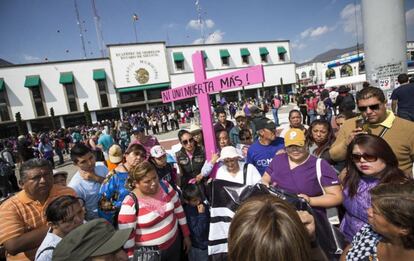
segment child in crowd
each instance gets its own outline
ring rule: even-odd
[[[63,186],[67,186],[67,182],[68,172],[59,170],[53,170],[54,185],[55,184]]]
[[[199,185],[193,184],[187,184],[183,189],[183,196],[184,202],[183,207],[186,215],[187,221],[190,231],[192,247],[191,248],[188,257],[189,261],[208,261],[208,251],[207,249],[208,245],[209,223],[209,218],[208,203],[205,199]]]

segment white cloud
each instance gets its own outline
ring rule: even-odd
[[[316,28],[309,28],[304,31],[300,33],[300,35],[302,39],[308,37],[310,37],[315,38],[320,36],[334,29],[327,27],[329,26],[323,25],[325,26],[320,26]]]
[[[362,34],[362,30],[361,9],[361,4],[355,5],[352,3],[344,7],[340,14],[341,20],[342,25],[345,32],[350,33],[354,35],[356,34],[356,30],[358,30],[358,34],[360,37]],[[358,29],[356,27],[356,23],[357,21],[357,25]]]
[[[303,43],[296,42],[292,42],[292,43],[291,45],[293,49],[301,50],[305,48],[307,45]]]
[[[217,43],[221,43],[223,39],[223,37],[225,33],[220,31],[221,30],[217,30],[212,33],[205,39],[204,43],[209,44]],[[193,44],[203,44],[203,39],[201,38],[199,38],[195,40],[194,39]]]
[[[190,20],[187,25],[187,28],[190,28],[196,30],[200,30],[201,27],[206,28],[210,28],[214,27],[215,24],[213,20],[209,19],[205,20]]]
[[[414,8],[413,8],[409,10],[408,10],[405,15],[406,19],[406,24],[409,25],[414,25]]]
[[[41,60],[41,58],[25,54],[23,54],[23,57],[24,61],[29,62],[36,62]]]

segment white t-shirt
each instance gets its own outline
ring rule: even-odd
[[[50,232],[50,229],[49,231],[39,247],[36,253],[35,257],[35,261],[51,261],[54,249],[47,250],[43,251],[45,249],[49,247],[56,247],[58,243],[62,240],[62,238]],[[39,257],[40,252],[41,254]]]
[[[234,176],[230,174],[227,170],[227,167],[224,165],[222,166],[217,170],[216,179],[224,180],[236,183],[243,184],[243,169],[244,163],[239,161],[239,169],[238,173]],[[246,182],[244,183],[247,185],[253,185],[260,182],[261,180],[261,176],[260,174],[254,165],[250,164],[249,164],[247,168]]]

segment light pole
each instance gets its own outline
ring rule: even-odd
[[[140,20],[139,19],[138,15],[135,13],[134,12],[132,19],[133,17],[133,25],[135,37],[135,41],[136,43],[138,42],[137,33],[136,25],[136,21]]]

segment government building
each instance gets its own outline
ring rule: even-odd
[[[162,104],[160,92],[194,82],[194,78],[191,55],[197,51],[201,51],[204,58],[207,78],[255,65],[263,65],[265,79],[264,83],[224,91],[219,94],[212,94],[211,99],[218,99],[223,95],[227,101],[239,101],[246,97],[259,98],[266,94],[291,92],[296,82],[296,67],[291,58],[291,47],[289,41],[263,41],[261,42],[246,42],[194,45],[166,46],[165,42],[156,42],[108,45],[109,57],[104,58],[48,62],[32,64],[3,64],[0,68],[0,136],[5,137],[17,134],[16,116],[19,112],[27,131],[38,131],[51,129],[51,117],[53,112],[58,127],[70,127],[85,123],[84,109],[87,104],[93,122],[109,119],[120,119],[126,114],[167,105],[172,109],[179,109],[196,103],[195,98]]]

